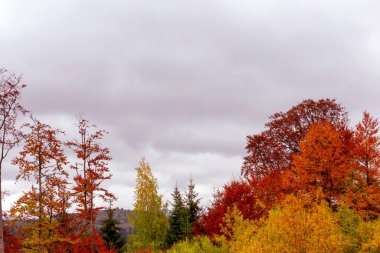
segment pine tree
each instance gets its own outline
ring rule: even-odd
[[[169,228],[167,237],[167,241],[168,245],[171,245],[175,243],[180,240],[184,239],[187,233],[188,214],[187,209],[184,204],[184,202],[181,193],[178,188],[178,185],[176,185],[172,194],[173,199],[173,203],[171,203],[173,207],[169,219]]]
[[[198,194],[195,190],[195,186],[193,182],[192,178],[190,178],[187,192],[185,194],[185,203],[187,211],[187,232],[188,236],[192,237],[194,235],[193,226],[194,228],[194,223],[199,219],[201,210],[200,203],[200,198],[198,198],[199,192]]]
[[[158,187],[156,178],[152,174],[149,164],[148,164],[143,157],[137,169],[137,176],[135,194],[134,210],[128,218],[134,228],[135,234],[130,235],[129,240],[131,249],[158,249],[164,246],[168,225],[168,220],[166,216],[167,212],[167,204],[162,201],[162,196],[158,194]]]
[[[113,211],[110,205],[110,208],[107,210],[108,218],[102,222],[102,226],[100,229],[102,237],[105,243],[108,250],[114,250],[120,253],[122,248],[123,247],[125,243],[125,239],[122,237],[121,232],[118,221],[114,219],[114,209]]]

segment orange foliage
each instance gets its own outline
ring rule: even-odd
[[[64,244],[70,241],[67,237],[60,232],[62,225],[57,217],[65,214],[70,205],[67,199],[70,196],[66,194],[67,180],[68,175],[64,168],[66,161],[61,142],[56,136],[61,132],[35,119],[32,124],[25,125],[30,131],[26,136],[24,147],[17,157],[13,161],[14,164],[19,166],[20,171],[16,179],[30,180],[33,184],[31,190],[23,194],[11,209],[11,215],[16,219],[28,222],[22,229],[25,233],[25,237],[23,241],[23,246],[37,251],[43,252],[51,250],[58,245]]]
[[[352,168],[352,160],[348,151],[342,132],[335,129],[331,123],[327,122],[313,125],[310,129],[305,138],[302,140],[300,145],[301,153],[294,156],[294,162],[292,170],[290,174],[292,178],[290,188],[294,187],[298,190],[309,192],[316,194],[321,187],[323,198],[328,202],[330,206],[338,204],[342,196],[347,191],[350,172]]]
[[[274,172],[291,168],[293,154],[299,154],[300,150],[299,143],[305,137],[311,125],[322,122],[330,122],[337,128],[346,128],[348,120],[347,114],[343,107],[335,102],[335,100],[325,99],[314,101],[309,99],[303,101],[286,112],[276,113],[270,117],[270,121],[266,125],[266,130],[261,133],[247,137],[248,142],[246,148],[248,154],[244,159],[244,163],[241,171],[245,178],[262,178]]]
[[[353,179],[354,186],[348,194],[349,194],[350,205],[359,210],[360,214],[366,218],[372,219],[377,218],[380,212],[380,147],[379,126],[378,120],[373,118],[366,112],[364,112],[362,121],[357,125],[354,131],[354,141],[355,145],[352,150],[355,163],[356,172]]]
[[[79,161],[75,163],[71,166],[77,173],[74,179],[74,190],[75,201],[81,222],[77,228],[78,238],[82,238],[78,246],[84,253],[87,248],[93,253],[95,249],[101,247],[98,245],[101,240],[95,229],[95,220],[97,212],[103,207],[95,207],[95,198],[98,197],[106,201],[115,200],[115,196],[100,185],[105,181],[111,178],[110,171],[108,167],[108,163],[111,159],[108,148],[102,148],[100,142],[106,133],[104,130],[99,130],[91,131],[97,126],[89,125],[88,121],[82,118],[79,118],[78,128],[79,138],[65,144],[72,149],[76,155]]]

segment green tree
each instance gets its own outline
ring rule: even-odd
[[[167,241],[168,245],[171,245],[175,243],[180,240],[184,239],[187,233],[188,213],[188,209],[185,207],[181,193],[178,188],[178,185],[176,185],[172,194],[173,199],[173,203],[171,203],[173,208],[170,215],[169,220],[169,228],[167,236]]]
[[[108,218],[102,222],[102,226],[100,229],[102,237],[105,243],[108,250],[115,250],[120,253],[125,243],[125,239],[122,237],[121,232],[118,221],[114,219],[114,209],[113,211],[110,205],[110,208],[107,210]]]
[[[167,204],[162,201],[162,196],[158,194],[158,187],[156,178],[152,174],[149,164],[142,158],[137,169],[137,174],[134,209],[129,218],[130,222],[136,232],[129,237],[129,241],[131,250],[149,249],[158,249],[163,247],[165,243],[165,240],[168,227],[167,210]]]
[[[192,178],[190,178],[187,192],[185,194],[185,203],[187,211],[187,235],[191,238],[194,234],[194,229],[193,231],[194,223],[199,219],[201,210],[200,203],[200,198],[197,196],[199,195],[195,190],[195,186],[193,182]]]

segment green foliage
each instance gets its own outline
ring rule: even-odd
[[[176,185],[172,194],[173,199],[173,203],[172,204],[173,208],[169,217],[169,228],[167,236],[167,243],[169,246],[176,242],[185,238],[187,230],[188,217],[188,213],[183,201],[181,193],[179,190],[177,185]]]
[[[190,238],[194,235],[193,226],[194,228],[194,223],[199,219],[201,210],[200,203],[200,198],[197,196],[199,195],[195,190],[195,186],[192,179],[190,179],[187,192],[185,194],[185,203],[187,210],[187,234]]]
[[[114,219],[113,214],[114,216],[114,212],[111,207],[110,209],[109,207],[107,214],[108,212],[108,217],[107,219],[103,221],[102,227],[100,229],[102,237],[105,243],[108,250],[114,249],[118,252],[122,252],[122,249],[125,243],[125,239],[122,236],[120,232],[121,229],[118,227],[119,223]]]
[[[365,223],[362,219],[355,211],[351,209],[347,206],[341,206],[336,214],[335,214],[338,220],[341,230],[347,238],[348,242],[344,250],[345,253],[350,253],[359,252],[363,242],[368,240],[368,231],[371,230],[370,223]]]
[[[148,164],[143,157],[137,169],[137,177],[136,184],[134,209],[130,216],[128,217],[134,229],[135,233],[129,236],[129,250],[140,250],[148,248],[155,249],[159,249],[165,246],[165,242],[168,225],[168,220],[166,216],[167,210],[167,204],[162,201],[162,196],[158,194],[158,185],[151,171],[149,164]]]
[[[174,245],[168,251],[167,249],[167,253],[229,253],[228,249],[226,245],[217,245],[212,242],[208,237],[194,237],[193,239],[189,240],[181,241]]]
[[[368,222],[365,227],[361,229],[361,235],[366,237],[364,242],[363,243],[361,248],[360,253],[376,253],[380,252],[380,220],[377,220],[373,222]]]

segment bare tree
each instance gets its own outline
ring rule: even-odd
[[[4,69],[0,69],[0,196],[3,197],[2,186],[2,172],[4,161],[10,150],[14,148],[20,141],[22,137],[22,133],[16,125],[17,116],[20,114],[24,115],[27,111],[20,104],[21,90],[27,86],[20,83],[20,78]],[[0,222],[0,253],[4,253],[3,226],[3,212],[2,203],[3,199],[1,197],[0,206],[0,213],[1,217]]]

